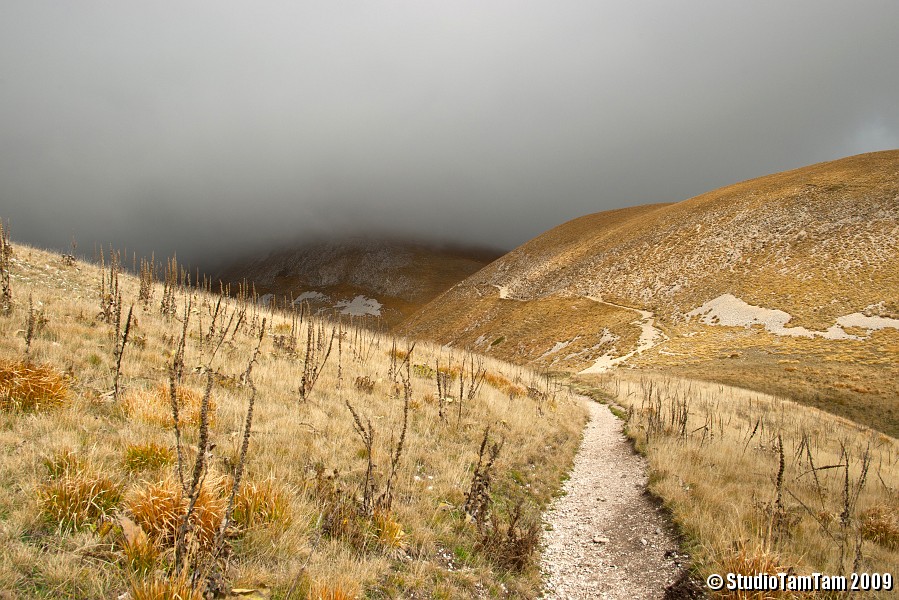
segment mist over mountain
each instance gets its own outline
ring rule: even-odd
[[[899,55],[895,51],[896,2],[822,2],[758,3],[494,2],[412,3],[272,2],[261,8],[230,0],[212,4],[79,2],[65,3],[10,0],[0,9],[0,216],[9,220],[14,239],[65,250],[75,235],[85,256],[100,242],[142,253],[178,254],[185,262],[204,265],[300,242],[367,234],[512,248],[565,220],[601,210],[685,198],[734,181],[847,155],[899,146]]]

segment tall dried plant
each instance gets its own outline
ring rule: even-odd
[[[468,388],[466,394],[466,362],[463,356],[460,372],[460,381],[459,396],[457,410],[457,422],[461,422],[463,407],[463,401],[467,399],[470,403],[476,397],[483,383],[486,376],[486,369],[483,363],[483,357],[478,356],[476,360],[474,353],[468,352],[469,363],[468,376]]]
[[[489,424],[485,429],[479,449],[478,460],[473,473],[472,480],[463,505],[463,510],[472,517],[480,527],[485,523],[488,515],[491,500],[489,491],[492,481],[492,468],[503,446],[503,441],[493,443],[488,446],[490,427]]]
[[[117,313],[120,313],[121,308],[120,306],[121,296],[119,286],[120,256],[118,252],[110,248],[109,271],[107,275],[105,268],[105,261],[103,252],[101,247],[100,252],[100,285],[99,296],[100,310],[98,314],[97,319],[107,323],[111,323],[115,321]]]
[[[11,313],[13,304],[10,277],[10,265],[13,252],[8,236],[8,229],[3,226],[2,219],[0,219],[0,314],[8,315]]]
[[[155,253],[149,261],[141,257],[139,273],[139,283],[140,283],[138,300],[146,308],[148,308],[153,299],[155,279]]]
[[[122,360],[130,331],[132,322],[133,305],[130,306],[124,328],[121,325],[121,297],[119,297],[116,304],[117,306],[115,326],[114,353],[115,367],[113,397],[115,401],[119,400],[121,368]]]
[[[191,573],[193,578],[197,571],[199,558],[190,546],[191,518],[195,510],[208,467],[207,458],[209,447],[209,410],[211,394],[214,380],[212,370],[206,370],[207,381],[201,404],[198,434],[197,450],[190,481],[185,490],[188,500],[188,504],[177,528],[174,547],[175,551],[174,559],[176,568],[181,572]]]
[[[379,509],[389,513],[392,506],[393,492],[398,469],[404,448],[408,424],[409,409],[412,395],[411,372],[411,359],[415,344],[413,344],[407,351],[404,361],[405,370],[401,375],[403,390],[403,418],[401,430],[398,441],[391,454],[391,463],[390,470],[383,493],[379,497],[377,504]]]
[[[177,391],[182,379],[184,366],[184,356],[191,311],[192,301],[189,297],[185,303],[182,332],[179,342],[173,354],[173,359],[169,369],[169,385],[170,405],[172,413],[173,424],[176,442],[177,460],[177,472],[182,489],[185,489],[184,472],[184,459],[181,438],[179,397]]]
[[[332,328],[330,337],[325,348],[326,335],[323,322],[317,328],[312,321],[307,326],[307,341],[303,366],[303,372],[298,389],[300,397],[304,401],[308,399],[330,355],[336,335],[336,330]]]

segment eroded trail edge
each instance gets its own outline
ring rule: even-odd
[[[666,587],[676,580],[687,558],[680,556],[673,530],[661,509],[645,492],[647,483],[645,460],[633,451],[622,430],[622,424],[607,407],[581,396],[591,415],[569,479],[563,486],[564,495],[556,500],[544,516],[546,527],[542,568],[547,577],[546,598],[565,599],[623,599],[664,598]]]

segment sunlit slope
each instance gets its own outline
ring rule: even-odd
[[[586,411],[560,385],[525,368],[337,321],[263,307],[244,298],[225,298],[188,286],[150,281],[147,270],[140,279],[116,268],[116,260],[102,266],[22,245],[0,246],[0,443],[8,450],[0,459],[0,598],[201,598],[212,559],[228,560],[212,584],[229,597],[316,598],[411,597],[419,598],[536,597],[542,584],[537,560],[540,513],[558,491],[578,446]],[[491,511],[474,519],[465,504],[477,472]],[[243,478],[230,522],[223,518],[240,464]],[[191,536],[184,562],[174,560],[177,532]],[[198,573],[195,594],[185,593],[181,574]]]
[[[678,203],[645,206],[593,214],[565,223],[535,238],[446,292],[403,324],[401,331],[552,369],[576,371],[611,365],[693,370],[690,374],[713,378],[726,372],[728,382],[755,386],[774,385],[769,391],[792,393],[805,400],[863,420],[874,409],[899,428],[895,399],[899,346],[899,224],[899,150],[850,157],[735,184]]]

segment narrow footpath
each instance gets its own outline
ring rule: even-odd
[[[546,527],[542,568],[547,577],[547,598],[563,600],[600,599],[641,599],[664,598],[666,587],[677,579],[687,558],[679,555],[672,527],[659,507],[645,492],[647,482],[645,461],[633,451],[622,430],[622,424],[607,407],[581,396],[591,415],[569,479],[564,486],[564,495],[556,500],[544,516]]]

